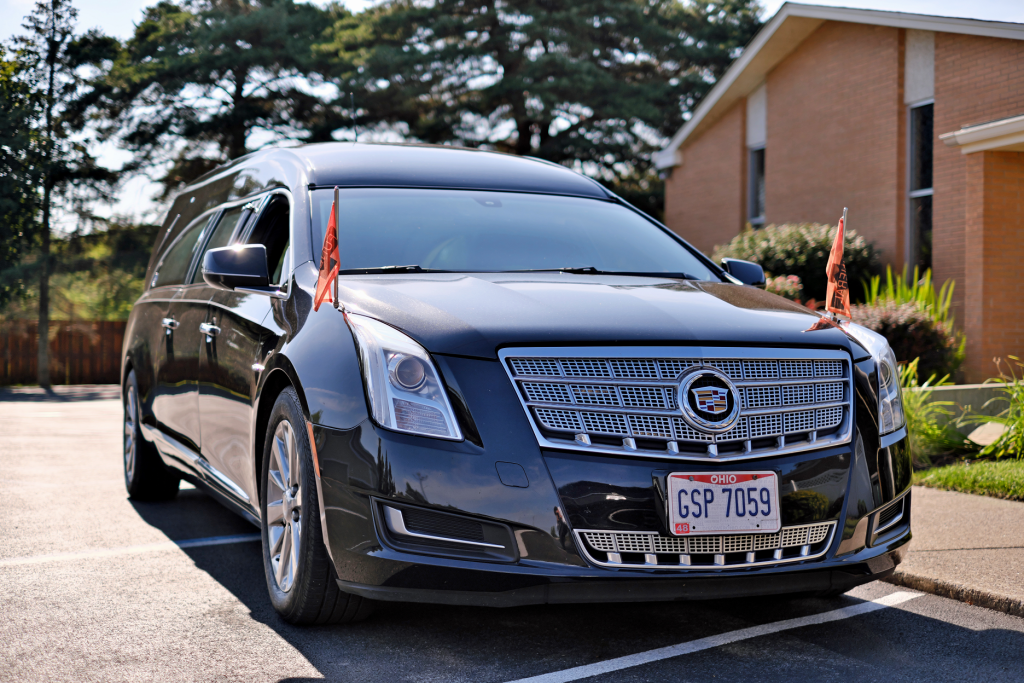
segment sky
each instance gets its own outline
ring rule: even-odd
[[[998,21],[1024,22],[1024,0],[816,0],[813,4],[928,14]],[[76,0],[75,4],[79,10],[79,30],[99,28],[105,33],[122,38],[129,38],[145,7],[155,4],[156,0]],[[134,178],[122,187],[117,204],[97,211],[102,214],[114,213],[138,219],[154,207],[150,199],[158,187],[145,178]],[[21,32],[21,19],[30,11],[36,0],[0,0],[0,42]],[[111,146],[98,150],[101,163],[115,168],[128,159],[126,153]],[[765,9],[764,20],[770,18],[783,4],[784,0],[761,0]],[[343,0],[343,4],[356,11],[373,4],[373,0]],[[320,5],[327,4],[326,0],[311,0]]]

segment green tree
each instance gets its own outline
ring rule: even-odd
[[[756,0],[684,3],[679,0],[579,0],[571,3],[552,0],[391,0],[358,16],[337,19],[320,51],[338,58],[335,76],[350,82],[353,66],[363,86],[355,98],[368,123],[383,120],[420,141],[490,148],[521,155],[529,155],[572,166],[639,196],[658,192],[649,156],[672,134],[760,27]]]
[[[89,94],[94,90],[86,84],[87,68],[99,64],[112,55],[117,42],[96,32],[75,36],[74,25],[77,13],[70,0],[39,0],[22,25],[27,33],[12,40],[22,67],[19,76],[20,83],[40,102],[37,114],[28,124],[24,150],[30,150],[39,159],[37,168],[41,194],[38,198],[38,218],[33,223],[33,232],[38,244],[39,311],[38,382],[43,388],[50,386],[48,336],[50,304],[50,280],[54,267],[51,251],[52,223],[55,208],[72,211],[101,195],[117,179],[115,174],[97,164],[81,137],[86,122]]]
[[[38,117],[40,101],[24,81],[25,65],[15,57],[10,59],[4,48],[0,44],[0,310],[13,298],[23,292],[25,274],[22,267],[22,261],[31,246],[38,197],[36,189],[39,178],[38,148],[32,127]]]
[[[311,45],[325,26],[324,11],[312,5],[285,0],[187,0],[177,3],[165,0],[148,9],[116,61],[100,79],[109,86],[103,97],[108,124],[104,132],[136,155],[136,166],[174,162],[162,180],[168,197],[175,189],[224,162],[242,156],[260,144],[305,136],[304,119],[313,118],[317,100],[310,77],[318,66]]]

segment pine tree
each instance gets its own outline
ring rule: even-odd
[[[416,140],[489,148],[570,165],[599,178],[643,194],[652,181],[650,156],[678,127],[760,27],[756,0],[684,3],[677,0],[437,0],[394,0],[366,11],[358,22],[346,17],[336,22],[321,50],[338,57],[341,77],[349,78],[348,65],[357,64],[364,89],[355,97],[372,118],[393,124]]]
[[[13,39],[19,65],[18,81],[38,107],[34,116],[25,121],[27,135],[22,136],[22,153],[36,159],[35,171],[41,188],[28,190],[38,203],[38,215],[31,225],[32,235],[38,245],[39,310],[38,317],[38,383],[47,389],[50,385],[48,337],[50,302],[49,285],[54,266],[51,250],[54,208],[70,210],[95,197],[116,180],[116,174],[98,165],[81,140],[75,136],[84,130],[91,88],[86,86],[82,68],[102,61],[111,55],[115,41],[94,32],[76,36],[73,29],[77,13],[70,0],[39,0],[23,24],[26,34]]]
[[[177,3],[165,0],[148,9],[116,61],[100,78],[110,88],[102,97],[108,122],[105,133],[136,155],[136,167],[173,162],[163,181],[166,198],[177,188],[222,163],[240,157],[260,145],[305,137],[304,118],[311,116],[317,102],[308,76],[316,70],[312,45],[325,26],[324,12],[312,5],[285,0],[187,0]]]

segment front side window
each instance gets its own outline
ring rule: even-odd
[[[229,245],[241,218],[246,210],[242,207],[237,207],[224,212],[213,231],[203,251],[203,255],[211,249],[224,247]],[[195,270],[191,280],[192,284],[203,282],[201,263]]]
[[[185,229],[164,255],[158,265],[152,281],[152,287],[179,285],[183,284],[194,256],[202,244],[202,238],[210,222],[210,217],[206,216],[199,219]]]
[[[427,269],[461,272],[498,272],[590,267],[605,272],[684,274],[695,279],[719,281],[718,277],[693,253],[658,226],[619,204],[595,199],[502,192],[374,188],[341,191],[340,257],[342,270],[396,266],[417,266]],[[333,190],[313,191],[314,244],[319,252],[331,210]]]

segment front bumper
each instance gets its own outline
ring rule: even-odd
[[[580,549],[577,530],[664,531],[663,508],[658,507],[658,481],[681,465],[660,459],[603,457],[540,449],[512,388],[498,363],[448,357],[438,363],[447,383],[472,410],[476,438],[451,442],[388,432],[367,421],[348,431],[314,425],[324,534],[343,590],[373,599],[488,606],[553,603],[699,599],[844,590],[889,575],[902,560],[910,542],[910,506],[898,524],[878,533],[880,512],[909,491],[909,456],[904,439],[880,443],[867,420],[871,413],[857,405],[857,435],[851,444],[757,460],[756,468],[773,469],[781,475],[783,526],[833,521],[836,528],[824,553],[805,561],[742,567],[611,568],[596,566]],[[513,549],[508,557],[476,557],[438,547],[417,549],[395,542],[380,516],[382,503],[467,517],[487,526],[508,528]],[[503,480],[500,471],[511,463],[521,468],[527,486]],[[684,466],[724,470],[750,468],[750,462]]]

